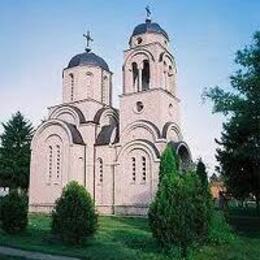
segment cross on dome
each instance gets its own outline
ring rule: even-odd
[[[93,42],[94,41],[92,37],[91,39],[90,31],[87,31],[87,34],[83,34],[83,37],[85,37],[87,42],[87,48],[85,50],[88,52],[92,51],[91,50],[90,46],[90,42]]]
[[[150,7],[148,4],[145,9],[146,11],[146,20],[150,21],[151,19],[151,13],[152,15]]]

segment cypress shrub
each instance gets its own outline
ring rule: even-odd
[[[148,215],[149,219],[149,222],[153,235],[162,247],[169,249],[174,246],[180,248],[183,256],[186,256],[188,250],[192,245],[196,238],[195,213],[196,211],[194,205],[194,188],[193,175],[188,173],[184,175],[172,174],[165,175],[161,181],[161,183],[155,199],[150,206]]]
[[[87,237],[94,234],[97,228],[97,215],[95,211],[95,207],[90,195],[83,186],[79,185],[76,181],[72,181],[64,188],[61,197],[57,199],[55,208],[52,213],[52,229],[53,233],[59,235],[62,240],[66,243],[73,244],[81,244],[85,239]]]
[[[173,247],[179,248],[183,256],[187,256],[189,250],[193,245],[205,240],[208,237],[209,227],[213,210],[211,206],[210,195],[207,185],[202,184],[202,182],[197,173],[191,172],[182,173],[181,169],[179,169],[179,161],[178,156],[168,149],[172,149],[168,144],[166,149],[162,155],[160,167],[160,180],[156,196],[153,202],[151,203],[148,214],[149,222],[154,238],[158,241],[161,246],[169,249]]]
[[[197,176],[195,185],[196,189],[195,193],[194,204],[197,211],[196,216],[196,221],[195,219],[198,240],[203,241],[204,241],[208,238],[209,230],[212,221],[213,211],[214,211],[213,206],[212,196],[210,191],[209,188],[207,176],[206,168],[204,164],[201,159],[200,159],[197,165],[196,170],[196,174]]]
[[[27,196],[23,193],[18,193],[18,191],[16,190],[11,190],[10,193],[3,198],[1,200],[1,211],[2,229],[8,233],[17,233],[22,231],[26,229],[28,222],[28,200]]]

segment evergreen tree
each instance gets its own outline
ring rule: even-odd
[[[12,118],[6,123],[2,123],[4,130],[3,134],[0,137],[1,142],[0,153],[0,174],[1,186],[7,186],[11,188],[17,188],[28,189],[29,179],[30,155],[30,145],[32,137],[33,132],[33,128],[31,123],[27,120],[24,117],[20,112],[18,112],[12,116]]]
[[[172,144],[167,144],[166,148],[165,149],[160,158],[160,165],[159,176],[159,180],[163,179],[162,178],[165,174],[176,173],[176,172],[179,167],[179,161],[171,145]]]
[[[200,179],[201,183],[206,186],[208,185],[208,181],[206,169],[205,164],[203,163],[201,158],[200,158],[197,164],[196,171],[197,174]]]
[[[163,159],[160,163],[160,181],[155,199],[151,204],[148,213],[149,223],[153,235],[162,246],[167,248],[176,247],[181,251],[182,256],[187,256],[189,249],[194,243],[198,243],[204,241],[208,238],[208,233],[212,211],[208,194],[208,187],[202,185],[198,174],[191,172],[182,173],[177,164],[179,161],[176,154],[171,149],[173,148],[168,144],[162,156]]]
[[[223,130],[221,138],[217,143],[221,146],[217,150],[217,159],[220,165],[218,169],[222,175],[228,189],[235,197],[239,199],[247,197],[252,193],[256,198],[259,207],[260,191],[260,30],[253,36],[253,44],[240,51],[237,52],[235,61],[241,68],[230,78],[232,90],[226,91],[218,86],[205,91],[204,96],[213,101],[214,105],[213,112],[220,112],[227,116],[227,122],[223,124]]]
[[[87,190],[83,186],[78,184],[75,180],[66,185],[62,192],[61,197],[57,199],[55,208],[52,213],[52,224],[51,224],[53,233],[58,234],[62,240],[66,243],[76,244],[80,244],[85,241],[86,237],[93,235],[97,229],[97,221],[98,221],[94,203],[90,195]]]

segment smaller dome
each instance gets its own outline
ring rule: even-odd
[[[165,36],[168,41],[169,39],[169,37],[165,30],[162,29],[158,23],[152,23],[151,20],[147,19],[145,23],[140,24],[135,27],[131,37],[142,34],[147,33],[154,33],[161,34]]]
[[[108,65],[103,58],[100,57],[95,54],[96,53],[90,52],[84,52],[73,57],[70,61],[67,68],[70,68],[78,66],[83,66],[90,65],[100,67],[105,70],[109,71],[109,69]]]

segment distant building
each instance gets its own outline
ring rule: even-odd
[[[180,100],[177,96],[176,81],[176,67],[175,60],[169,49],[169,35],[157,24],[148,19],[144,23],[137,25],[129,39],[129,48],[124,51],[124,60],[122,70],[123,83],[119,109],[114,108],[112,104],[112,73],[104,59],[100,57],[90,50],[89,45],[86,51],[73,57],[63,72],[63,103],[50,107],[48,119],[39,126],[34,136],[32,143],[30,185],[30,212],[49,212],[53,207],[56,199],[60,196],[62,189],[69,181],[74,180],[85,186],[92,196],[99,212],[105,214],[147,214],[148,205],[157,191],[160,156],[166,145],[170,142],[181,158],[182,168],[189,167],[191,160],[190,151],[182,136],[180,126],[179,104]],[[87,35],[88,42],[92,39]]]
[[[211,193],[214,199],[219,199],[220,193],[221,192],[225,192],[226,190],[223,180],[222,180],[215,174],[213,174],[210,178],[210,187]]]

